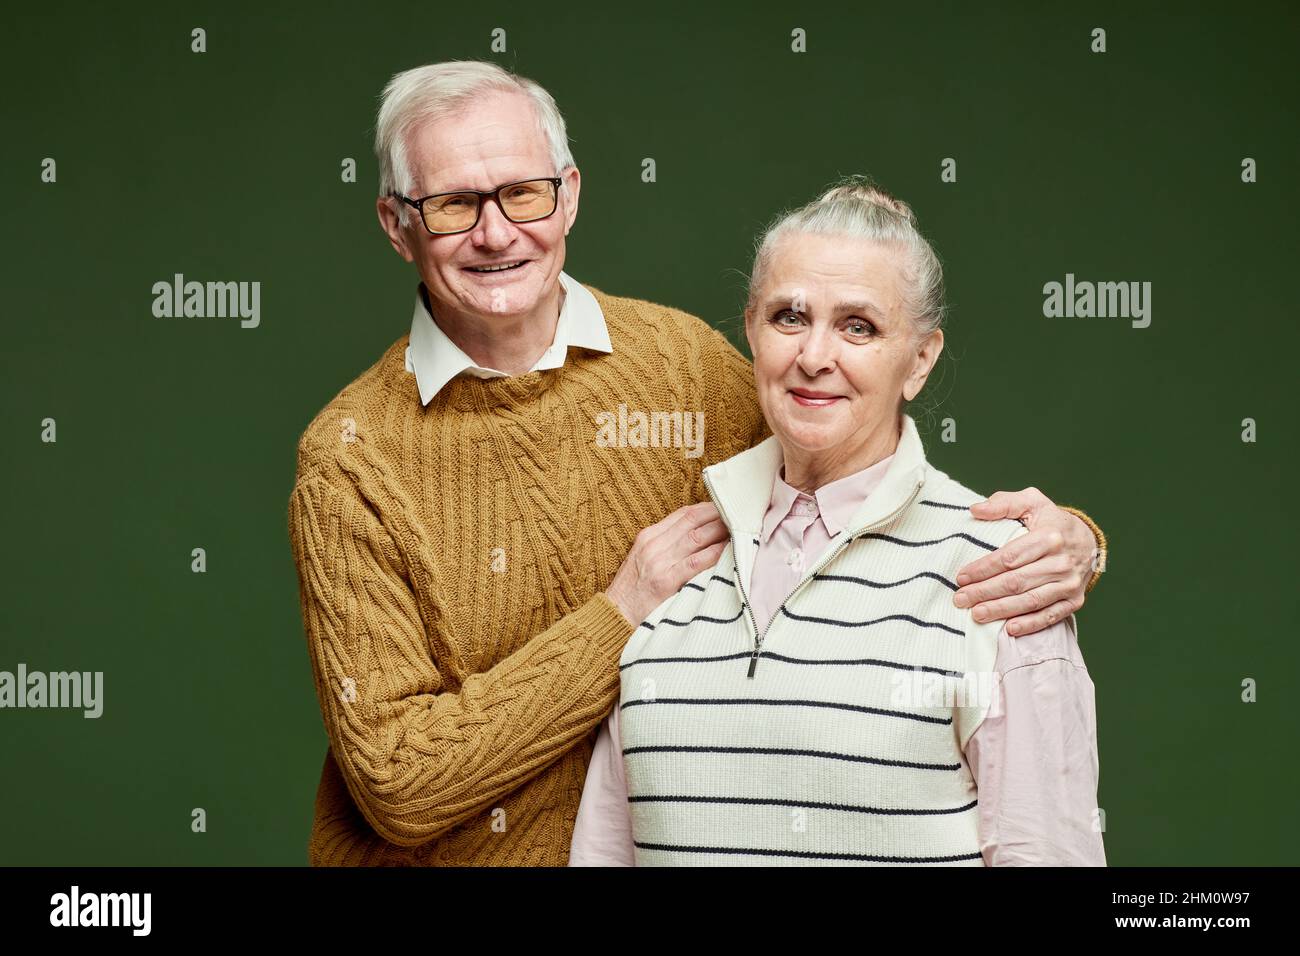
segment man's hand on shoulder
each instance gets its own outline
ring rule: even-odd
[[[971,608],[976,622],[1008,619],[1007,632],[1018,637],[1040,631],[1080,609],[1098,567],[1101,543],[1084,520],[1056,505],[1039,490],[1031,487],[1018,492],[997,492],[985,501],[971,506],[971,515],[980,520],[1018,519],[1030,530],[997,550],[964,566],[958,573],[954,605]]]

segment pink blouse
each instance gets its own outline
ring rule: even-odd
[[[1098,763],[1093,686],[1078,646],[1074,615],[1037,633],[1017,638],[999,631],[992,702],[988,715],[968,741],[964,755],[977,787],[981,852],[987,866],[1106,866],[1097,808]],[[782,468],[774,480],[771,502],[765,516],[748,596],[760,632],[796,584],[884,477],[892,455],[862,471],[830,483],[807,495],[784,482]],[[635,860],[617,705],[600,728],[584,786],[570,851],[570,866],[631,866]]]

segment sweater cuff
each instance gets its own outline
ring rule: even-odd
[[[597,592],[584,606],[573,612],[579,627],[590,637],[597,648],[611,655],[617,663],[635,628],[604,592]]]
[[[1058,506],[1062,510],[1078,517],[1093,533],[1097,543],[1097,553],[1094,559],[1093,574],[1085,589],[1085,594],[1091,591],[1098,581],[1101,575],[1105,571],[1108,553],[1108,546],[1106,536],[1100,527],[1083,511],[1069,506]]]

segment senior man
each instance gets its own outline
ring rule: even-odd
[[[564,273],[565,239],[576,220],[581,182],[560,112],[542,87],[485,62],[447,62],[401,72],[384,89],[374,142],[380,170],[379,220],[395,251],[417,268],[419,283],[410,330],[325,406],[302,434],[288,515],[310,659],[328,740],[309,845],[312,865],[565,865],[596,730],[617,699],[619,654],[637,622],[722,553],[727,534],[702,485],[701,470],[767,437],[750,366],[718,331],[679,310],[586,287]],[[1090,527],[1031,490],[992,496],[977,517],[1023,519],[1032,532],[966,568],[955,601],[981,604],[989,619],[1013,618],[1019,634],[1031,633],[1081,606],[1100,547]],[[692,449],[681,423],[703,415],[703,444]],[[598,437],[598,423],[616,415],[632,425]]]

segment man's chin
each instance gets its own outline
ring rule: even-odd
[[[485,319],[509,319],[527,316],[535,312],[539,299],[534,293],[526,296],[503,295],[495,297],[479,295],[468,297],[468,310]]]
[[[530,263],[519,271],[529,270],[533,274],[513,279],[504,279],[494,276],[483,278],[464,271],[459,284],[460,300],[475,313],[505,317],[525,315],[534,312],[546,292],[537,278],[536,263]]]

